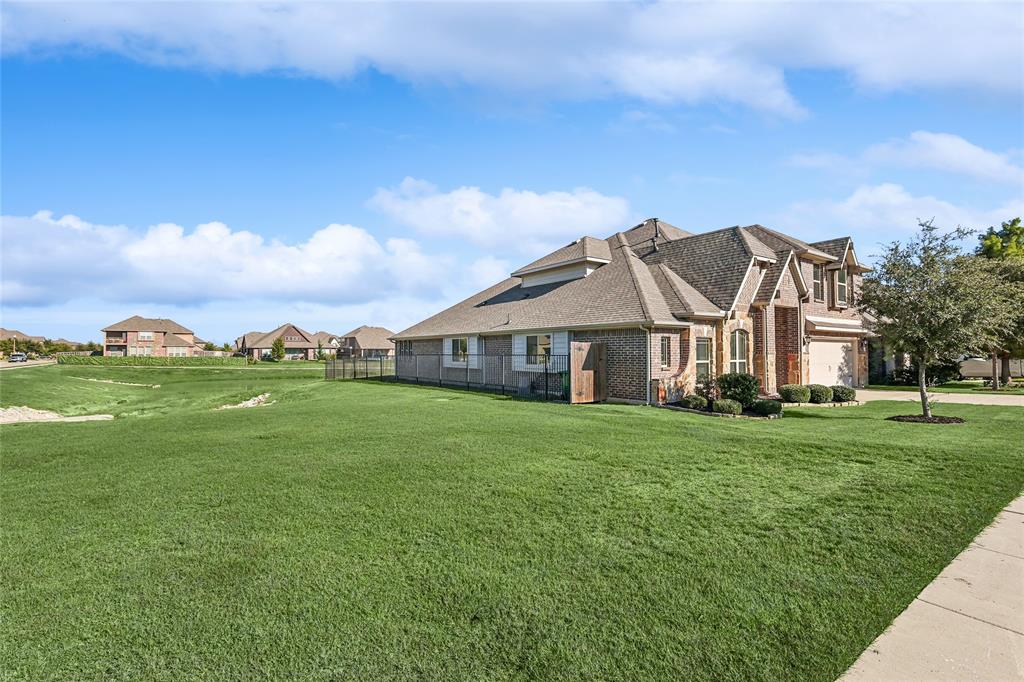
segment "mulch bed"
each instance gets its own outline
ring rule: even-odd
[[[887,420],[902,422],[938,424],[961,424],[965,422],[964,418],[947,416],[933,416],[929,418],[922,415],[902,415],[887,417]]]

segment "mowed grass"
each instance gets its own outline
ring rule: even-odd
[[[929,393],[970,393],[985,392],[1006,395],[1024,395],[1024,384],[1019,379],[1008,386],[1004,385],[994,392],[990,386],[986,387],[983,381],[966,380],[949,382],[945,384],[929,387]],[[919,389],[915,386],[903,386],[882,384],[880,385],[870,385],[869,388],[873,390],[906,391],[915,392]]]
[[[773,423],[729,420],[635,406],[573,406],[522,401],[454,390],[364,382],[335,382],[275,372],[92,369],[90,377],[162,384],[152,390],[74,380],[85,368],[52,367],[0,373],[0,403],[124,415],[110,422],[3,426],[0,668],[13,678],[250,679],[261,677],[315,679],[834,679],[1024,485],[1023,409],[940,404],[937,411],[966,417],[965,425],[939,426],[887,422],[884,416],[908,411],[904,403],[875,403],[859,408],[792,410]],[[270,390],[277,405],[219,412],[210,408]]]

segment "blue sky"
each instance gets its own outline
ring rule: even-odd
[[[878,242],[906,237],[919,217],[980,228],[1024,212],[1024,80],[1020,5],[842,5],[825,12],[812,5],[388,5],[299,4],[270,7],[234,4],[6,5],[4,9],[0,138],[2,145],[3,326],[55,337],[97,338],[100,327],[132,314],[170,317],[219,342],[285,322],[341,333],[364,322],[400,329],[503,277],[508,271],[580,235],[604,236],[653,215],[692,232],[760,221],[811,241],[851,234],[866,258]]]

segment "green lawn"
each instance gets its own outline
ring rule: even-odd
[[[945,384],[929,387],[929,392],[936,393],[975,393],[980,391],[1005,395],[1024,395],[1024,383],[1018,381],[1009,387],[1001,387],[998,392],[993,392],[990,386],[986,388],[982,381],[963,380],[951,382]],[[872,390],[909,391],[913,392],[918,390],[916,386],[883,385],[869,385],[868,388]]]
[[[950,426],[893,423],[883,417],[909,411],[906,404],[878,402],[856,408],[790,410],[784,419],[769,422],[721,419],[645,407],[544,404],[454,390],[363,382],[323,382],[317,374],[221,369],[200,371],[54,366],[0,373],[0,402],[75,413],[112,412],[115,421],[2,426],[2,544],[0,554],[0,669],[12,678],[229,679],[275,678],[328,679],[834,679],[1024,485],[1024,409],[940,404],[937,412],[964,416],[967,424]],[[270,407],[219,412],[210,408],[269,391],[278,402]],[[158,390],[82,381],[83,376],[162,385]]]

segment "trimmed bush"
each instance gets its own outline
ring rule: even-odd
[[[743,407],[741,403],[735,400],[722,398],[713,402],[712,411],[716,413],[738,415],[742,413]]]
[[[752,411],[761,416],[768,416],[781,414],[783,407],[781,401],[767,399],[765,400],[757,400],[752,407]]]
[[[57,358],[58,364],[77,365],[124,366],[154,366],[159,367],[176,366],[230,366],[243,367],[247,364],[244,357],[171,357],[149,356],[85,356],[63,355]]]
[[[742,373],[729,373],[718,376],[718,386],[722,398],[734,400],[749,408],[758,399],[759,391],[759,383],[756,377],[750,374]]]
[[[780,387],[778,391],[783,402],[798,403],[805,403],[810,401],[811,395],[809,387],[797,384],[787,384]]]
[[[690,409],[699,410],[706,410],[708,402],[706,398],[698,395],[686,395],[679,402],[680,406]]]
[[[818,384],[812,384],[808,386],[810,394],[810,402],[817,404],[831,402],[833,394],[832,390],[830,387]]]
[[[833,402],[847,402],[856,400],[856,390],[850,387],[843,385],[836,385],[831,387],[832,391],[832,398]]]

